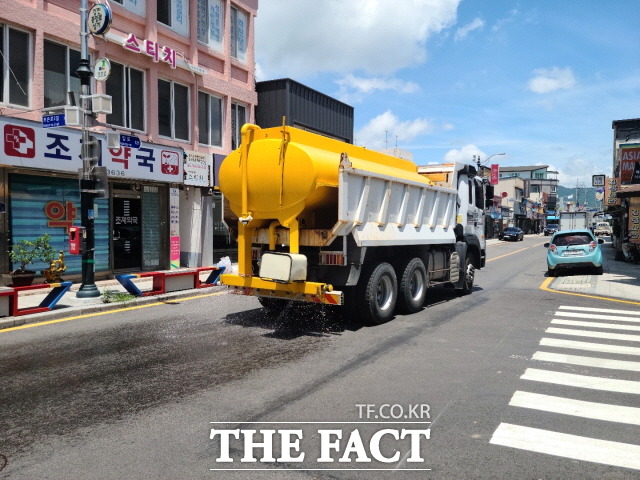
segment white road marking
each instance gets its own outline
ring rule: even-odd
[[[640,446],[636,445],[609,441],[539,429],[504,423],[500,423],[489,443],[583,461],[634,469],[640,469]]]
[[[640,355],[640,347],[621,346],[587,342],[568,340],[549,338],[541,338],[540,345],[544,346],[564,348],[583,350],[598,352],[631,355]]]
[[[617,360],[593,357],[589,357],[572,355],[547,352],[537,352],[532,356],[532,360],[547,362],[562,363],[583,366],[617,370],[633,371],[640,372],[640,362],[634,361]]]
[[[595,390],[614,392],[621,393],[640,394],[640,382],[636,381],[622,380],[600,377],[589,376],[553,371],[532,368],[528,368],[520,378],[526,380],[548,383]]]
[[[640,335],[624,334],[604,332],[585,330],[549,327],[545,332],[551,334],[576,336],[596,338],[640,342]]]
[[[566,312],[558,311],[553,315],[558,316],[585,319],[610,320],[630,322],[636,322],[640,323],[640,317],[628,317],[617,315],[608,315],[594,314],[584,313]]]
[[[633,315],[640,316],[640,312],[636,310],[635,311],[627,310],[610,309],[596,308],[587,307],[565,306],[560,306],[559,309],[564,310],[570,310],[599,313],[608,313],[628,315]]]
[[[526,408],[561,414],[606,421],[636,425],[640,425],[640,408],[599,403],[585,401],[522,391],[516,391],[513,396],[509,404],[511,406]]]
[[[640,331],[640,326],[631,325],[625,324],[603,323],[599,322],[581,321],[568,320],[558,319],[554,319],[550,322],[554,324],[570,326],[578,326],[609,329],[617,330]]]

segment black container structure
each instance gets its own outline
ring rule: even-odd
[[[256,124],[262,128],[276,127],[282,125],[284,116],[286,126],[291,126],[340,140],[349,143],[353,143],[354,108],[331,97],[303,85],[291,79],[286,78],[255,83],[258,96],[258,102],[255,112]]]

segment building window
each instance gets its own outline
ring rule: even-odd
[[[557,191],[557,186],[553,185],[551,187],[551,193],[556,193]]]
[[[540,193],[540,186],[538,185],[531,185],[531,193]]]
[[[159,134],[162,136],[173,138],[180,140],[189,140],[189,88],[174,82],[158,79],[158,112]]]
[[[79,51],[45,40],[44,45],[44,107],[51,107],[68,104],[67,92],[71,91],[79,94],[81,89],[80,80],[76,73],[80,61],[81,55]]]
[[[134,13],[141,16],[146,16],[146,1],[155,1],[153,0],[111,0],[115,3],[120,5],[130,12]]]
[[[222,120],[223,116],[222,107],[223,103],[221,98],[207,94],[203,92],[198,92],[198,115],[199,137],[199,143],[206,145],[217,146],[222,146]]]
[[[231,6],[231,56],[243,63],[246,63],[247,42],[248,32],[248,15],[245,13]]]
[[[197,5],[198,12],[197,19],[197,28],[198,40],[216,51],[222,51],[223,47],[224,17],[224,6],[222,0],[198,0]]]
[[[240,146],[241,140],[241,130],[242,126],[246,123],[246,107],[242,105],[236,103],[232,103],[231,108],[231,122],[232,146],[232,150],[234,150]]]
[[[112,97],[112,114],[107,115],[107,123],[127,128],[141,131],[145,131],[145,105],[144,72],[113,62],[111,64],[112,71],[106,82],[106,93]]]
[[[157,0],[157,21],[171,28],[175,31],[183,35],[188,35],[188,30],[189,4],[188,0]]]
[[[543,172],[538,172],[534,173],[534,178],[537,179],[544,179],[545,177],[545,173]]]
[[[31,37],[29,33],[12,28],[4,25],[0,25],[0,52],[2,55],[2,60],[0,63],[0,103],[5,103],[29,107],[31,82],[30,76],[32,52],[31,45]]]

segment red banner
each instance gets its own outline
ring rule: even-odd
[[[497,185],[499,182],[499,165],[497,164],[492,164],[491,167],[491,171],[490,184],[493,185]]]

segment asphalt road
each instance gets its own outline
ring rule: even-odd
[[[633,331],[640,329],[640,316],[616,312],[617,321],[589,317],[611,315],[610,309],[632,311],[627,305],[540,290],[546,270],[542,237],[530,237],[521,242],[490,245],[488,266],[477,274],[474,294],[458,298],[451,289],[431,289],[428,308],[377,327],[359,325],[326,311],[291,309],[276,317],[267,317],[254,298],[220,294],[0,333],[0,468],[0,477],[15,479],[297,479],[301,478],[568,479],[626,479],[640,476],[639,351]],[[265,450],[242,443],[242,436],[259,443],[267,430],[273,430],[274,459],[289,453],[293,461],[259,461]],[[570,325],[565,322],[611,322],[620,327]],[[221,438],[241,429],[226,453]],[[283,447],[282,430],[293,430],[289,448]],[[605,309],[596,313],[575,308]],[[216,461],[226,455],[231,462]]]

